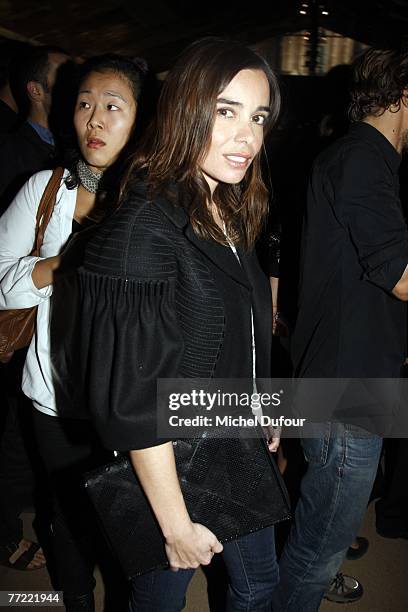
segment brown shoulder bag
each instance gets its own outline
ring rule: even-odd
[[[37,306],[27,308],[0,310],[0,362],[5,363],[9,361],[16,350],[27,346],[30,342],[35,332],[36,322]],[[60,186],[64,170],[63,168],[59,167],[54,169],[51,177],[45,189],[37,211],[35,237],[34,246],[30,254],[34,256],[39,256],[41,247],[43,242],[44,234],[54,208],[57,193]]]

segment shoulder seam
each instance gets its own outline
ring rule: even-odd
[[[142,210],[146,205],[147,201],[143,201],[142,205],[140,206],[135,215],[129,229],[128,237],[126,247],[124,253],[124,259],[123,263],[124,269],[122,269],[123,275],[124,273],[125,278],[127,278],[127,274],[128,258],[129,251],[131,238],[133,231],[134,226]]]

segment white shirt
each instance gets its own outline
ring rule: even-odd
[[[37,409],[48,415],[57,416],[51,369],[49,327],[50,297],[52,293],[52,285],[38,290],[32,281],[32,271],[37,260],[57,255],[61,250],[72,232],[72,222],[76,203],[77,189],[68,190],[63,181],[58,191],[54,209],[45,232],[39,258],[29,255],[34,245],[37,209],[52,173],[49,169],[36,174],[24,185],[0,219],[0,309],[25,308],[38,305],[37,318],[37,331],[32,340],[28,350],[23,372],[22,391],[30,398]],[[64,171],[64,178],[68,177],[68,170]]]

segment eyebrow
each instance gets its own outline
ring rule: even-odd
[[[118,93],[117,93],[110,91],[106,91],[102,93],[104,94],[103,95],[111,97],[115,97],[120,99],[121,100],[125,103],[128,104],[128,102]],[[91,94],[92,92],[91,90],[87,89],[83,89],[79,91],[79,94],[85,94],[83,93]]]
[[[224,98],[217,98],[217,103],[227,104],[229,105],[242,107],[243,105],[242,103]],[[266,106],[258,106],[256,110],[257,111],[264,111],[268,113],[270,113],[270,108]]]

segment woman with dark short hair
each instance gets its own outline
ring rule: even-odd
[[[58,587],[63,590],[66,609],[71,612],[90,612],[94,610],[93,590],[94,586],[95,545],[101,537],[99,533],[92,541],[94,519],[90,517],[87,501],[82,490],[81,476],[84,469],[100,461],[101,450],[89,422],[75,412],[73,403],[62,411],[55,385],[50,326],[51,297],[64,261],[64,251],[73,234],[88,229],[105,216],[116,200],[117,172],[132,141],[136,125],[136,117],[146,66],[124,57],[110,54],[91,58],[81,65],[78,91],[74,114],[76,143],[67,160],[50,220],[45,231],[39,257],[33,257],[31,253],[35,231],[37,209],[52,173],[48,170],[37,173],[24,185],[0,220],[0,309],[38,307],[35,333],[28,350],[23,373],[22,390],[32,400],[34,433],[41,457],[50,476],[53,495],[51,548],[56,567]],[[62,327],[59,331],[63,337],[67,329]],[[66,301],[70,294],[61,297]]]

